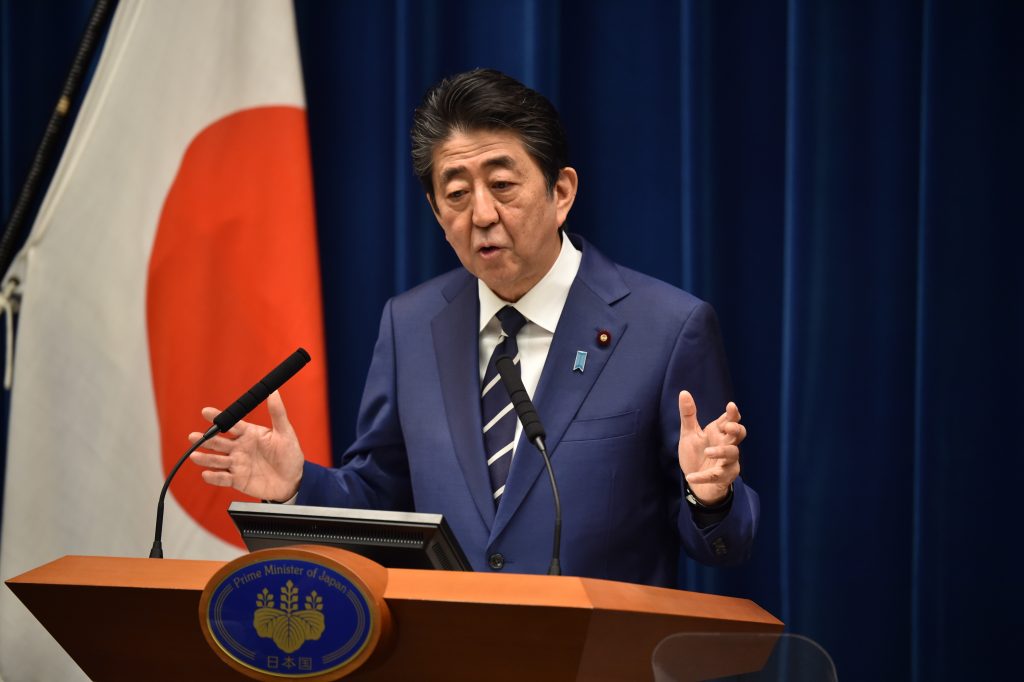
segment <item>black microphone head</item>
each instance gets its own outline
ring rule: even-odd
[[[502,355],[494,361],[499,374],[523,426],[524,432],[528,440],[533,441],[538,437],[545,438],[546,433],[533,404],[522,381],[519,369],[508,355]]]
[[[495,360],[496,367],[510,394],[515,384],[509,386],[507,377],[510,378],[515,377],[521,384],[521,378],[518,369],[515,365],[513,359],[507,355],[501,355]]]
[[[309,362],[311,357],[305,349],[299,348],[288,357],[231,405],[214,418],[213,422],[221,432],[226,432],[268,397],[271,393],[279,388]]]
[[[226,432],[232,428],[242,417],[241,410],[234,410],[229,407],[221,412],[213,419],[213,423],[221,433]]]

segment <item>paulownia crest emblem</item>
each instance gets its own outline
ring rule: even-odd
[[[274,595],[265,587],[256,598],[257,607],[254,613],[253,624],[260,638],[269,638],[285,653],[292,653],[308,640],[318,640],[323,632],[325,625],[323,610],[323,599],[314,589],[305,598],[305,609],[298,610],[299,590],[290,579],[280,590],[280,608],[275,608]]]

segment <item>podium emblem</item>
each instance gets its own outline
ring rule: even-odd
[[[280,608],[274,608],[274,596],[265,586],[256,599],[257,607],[254,613],[253,624],[259,637],[272,639],[279,649],[288,654],[292,653],[302,646],[307,640],[318,640],[325,629],[323,609],[323,599],[314,589],[305,599],[305,609],[298,610],[299,590],[289,579],[280,591]]]
[[[200,608],[204,633],[217,653],[239,670],[259,679],[271,677],[298,678],[319,676],[334,672],[361,656],[377,626],[373,595],[364,593],[364,587],[355,576],[346,575],[343,567],[313,553],[288,556],[277,550],[274,555],[251,554],[229,563],[207,585]]]

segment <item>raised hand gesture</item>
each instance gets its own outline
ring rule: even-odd
[[[739,445],[746,436],[746,428],[740,423],[740,413],[735,403],[729,402],[722,415],[702,429],[697,421],[697,407],[691,394],[684,390],[679,394],[680,432],[678,447],[679,463],[690,489],[701,503],[711,506],[723,500],[740,471],[739,456]]]
[[[295,495],[302,475],[304,458],[298,439],[288,419],[284,404],[279,392],[275,391],[266,399],[271,419],[271,428],[243,421],[239,422],[224,435],[215,436],[202,447],[213,452],[196,451],[189,458],[196,464],[205,468],[201,475],[204,481],[211,485],[234,488],[250,496],[267,500],[286,501]],[[202,410],[203,417],[211,422],[220,412],[215,408],[207,407]],[[193,444],[201,437],[202,433],[194,432],[188,435]]]

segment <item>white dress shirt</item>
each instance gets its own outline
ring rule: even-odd
[[[516,337],[520,355],[520,373],[527,392],[532,399],[536,391],[557,325],[573,282],[579,269],[582,255],[563,233],[560,253],[552,267],[540,281],[514,304],[509,304],[489,289],[482,281],[478,279],[479,313],[479,371],[482,384],[490,357],[501,338],[501,328],[495,314],[506,305],[512,305],[528,320]],[[517,421],[515,437],[517,444],[522,430],[522,423]]]

